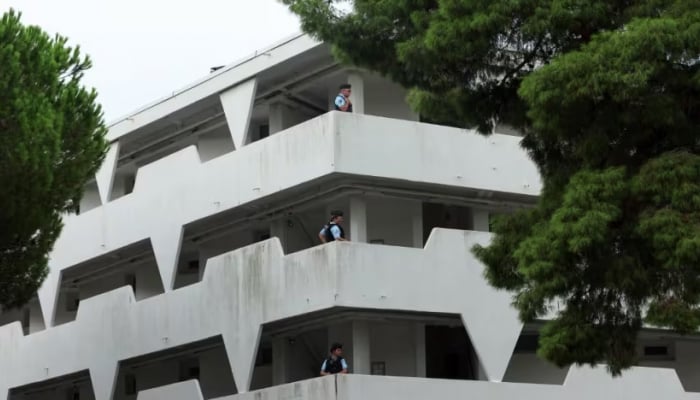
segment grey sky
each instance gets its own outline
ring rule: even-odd
[[[112,121],[144,105],[160,98],[208,74],[211,66],[228,64],[300,31],[298,21],[278,0],[199,0],[195,1],[135,0],[106,1],[92,0],[10,0],[2,6],[1,11],[13,8],[22,12],[24,23],[39,25],[50,33],[60,33],[70,39],[72,44],[80,44],[83,51],[91,56],[94,66],[86,76],[86,84],[97,88],[107,121]]]

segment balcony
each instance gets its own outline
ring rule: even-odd
[[[510,294],[492,289],[483,279],[483,268],[470,253],[472,245],[489,241],[488,233],[435,229],[423,249],[360,243],[338,242],[285,255],[277,238],[208,259],[202,282],[136,302],[131,285],[81,301],[75,321],[24,336],[19,321],[0,328],[0,373],[0,392],[10,389],[15,396],[53,388],[71,389],[65,379],[82,374],[80,391],[93,387],[95,399],[132,399],[136,392],[154,389],[191,377],[199,380],[206,398],[312,378],[316,373],[329,341],[345,341],[352,373],[373,374],[376,363],[384,373],[408,378],[450,376],[430,371],[431,363],[448,361],[448,368],[463,368],[449,360],[469,363],[471,370],[439,390],[483,390],[487,393],[508,393],[524,386],[527,397],[542,393],[558,398],[571,385],[573,370],[567,374],[515,351],[524,329],[510,305]],[[700,389],[700,371],[693,362],[700,349],[698,337],[690,336],[674,341],[675,357],[644,361],[654,373],[664,394]],[[428,393],[439,381],[386,378],[387,387],[416,384],[415,393]],[[444,335],[428,339],[428,326],[444,327],[433,331],[449,332],[459,352],[429,346],[444,341]],[[385,390],[367,383],[356,387],[360,392],[343,398],[373,398]],[[465,380],[514,382],[500,385]],[[670,336],[657,333],[654,338],[669,340]],[[308,372],[299,375],[300,366],[309,366]],[[272,351],[265,356],[264,347],[271,344]],[[631,375],[636,383],[642,375]],[[274,388],[259,393],[276,393]],[[311,346],[303,348],[307,339]],[[304,353],[312,353],[311,361]]]
[[[487,137],[463,130],[409,121],[355,114],[331,112],[207,162],[202,162],[194,145],[138,169],[133,193],[77,216],[69,217],[51,256],[51,273],[39,294],[44,318],[49,326],[53,325],[62,271],[115,252],[134,244],[150,240],[164,290],[168,291],[178,286],[175,276],[185,227],[195,226],[209,218],[226,219],[229,224],[238,224],[249,216],[283,212],[300,199],[309,202],[341,188],[354,188],[361,191],[371,187],[398,193],[420,192],[422,197],[464,199],[483,205],[503,204],[520,205],[534,201],[540,189],[537,170],[519,146],[519,137],[498,134]],[[246,238],[240,243],[247,244],[254,242]]]
[[[488,234],[448,230],[436,230],[422,249],[354,243],[335,243],[284,256],[278,240],[270,240],[210,259],[201,282],[187,287],[136,302],[132,288],[128,286],[84,300],[80,305],[75,321],[27,336],[23,335],[20,323],[14,323],[0,328],[2,384],[12,389],[88,370],[98,400],[113,392],[120,362],[151,354],[160,358],[159,353],[220,336],[239,392],[250,388],[255,372],[254,363],[264,326],[297,317],[340,308],[399,313],[449,314],[464,322],[486,377],[501,379],[508,364],[510,353],[520,332],[520,325],[509,305],[509,297],[488,287],[481,276],[481,267],[468,253],[474,243],[488,241]],[[473,306],[484,302],[491,304],[488,309]],[[359,371],[360,361],[349,356]],[[22,360],[23,368],[15,368],[17,360]],[[495,322],[500,329],[494,334]]]

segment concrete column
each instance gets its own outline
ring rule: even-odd
[[[281,103],[273,103],[269,105],[269,131],[270,135],[281,131],[285,129],[287,124],[286,117],[287,110],[285,105]]]
[[[287,225],[287,219],[280,219],[272,222],[270,226],[270,237],[277,237],[280,241],[285,255],[287,251],[288,232]]]
[[[480,231],[489,232],[490,230],[489,218],[489,214],[488,210],[480,209],[476,208],[472,208],[473,230]]]
[[[364,79],[362,75],[357,71],[352,71],[348,76],[348,82],[352,87],[352,93],[350,99],[353,105],[353,112],[359,114],[365,114],[365,96]]]
[[[367,242],[367,212],[366,199],[359,197],[351,197],[350,202],[349,222],[350,232],[350,240],[357,242]]]
[[[288,340],[284,337],[280,337],[272,339],[272,365],[273,385],[278,385],[287,383],[288,379]]]
[[[415,325],[415,349],[416,359],[415,357],[416,365],[416,377],[422,378],[426,377],[426,359],[425,336],[425,324],[418,322]]]
[[[353,360],[353,365],[350,366],[353,373],[370,375],[371,373],[370,340],[369,325],[367,321],[353,321],[352,326],[352,342],[353,346],[352,350]]]
[[[417,209],[417,213],[412,216],[413,241],[413,247],[418,248],[424,248],[423,235],[423,222],[422,207],[422,203],[419,203]]]

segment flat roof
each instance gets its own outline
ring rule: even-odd
[[[166,117],[186,107],[215,95],[227,89],[251,78],[271,67],[297,56],[322,44],[306,34],[297,34],[265,49],[259,50],[248,56],[206,76],[199,80],[165,97],[146,105],[127,115],[119,118],[108,124],[107,139],[112,142],[129,133]]]

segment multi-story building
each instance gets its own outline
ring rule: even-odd
[[[653,399],[700,399],[700,373],[698,336],[679,337],[663,330],[645,330],[640,341],[640,366],[613,380],[602,367],[559,369],[535,357],[539,324],[521,325],[507,293],[494,290],[483,280],[483,267],[469,251],[475,243],[488,243],[491,216],[533,204],[541,188],[537,170],[520,147],[518,134],[504,126],[488,138],[463,129],[426,123],[405,104],[405,90],[378,75],[338,65],[327,46],[301,35],[221,70],[112,124],[109,131],[110,150],[95,180],[89,183],[78,214],[65,217],[65,228],[51,256],[51,273],[34,300],[21,310],[7,310],[0,315],[0,397],[14,400],[277,399],[341,400],[470,398],[506,400],[618,398]],[[318,234],[332,209],[344,210],[349,242],[319,243]],[[317,377],[331,342],[342,342],[351,374]],[[354,113],[330,111],[340,83],[352,83]]]

